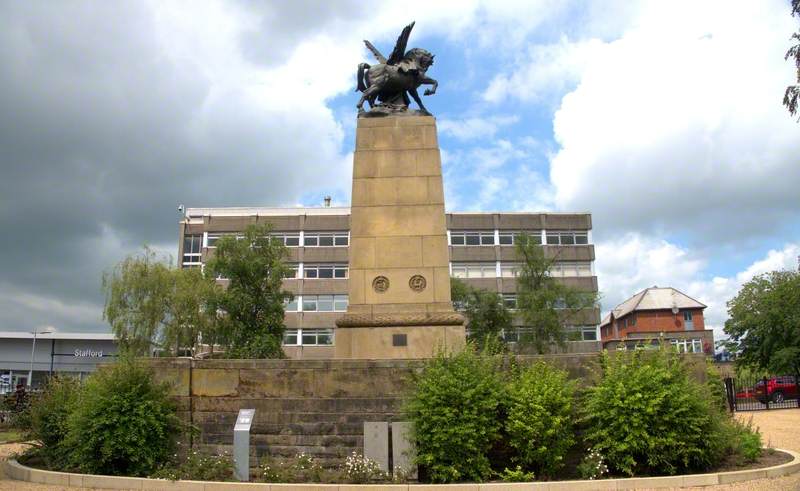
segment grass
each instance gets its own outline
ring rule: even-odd
[[[4,443],[8,443],[20,441],[23,437],[22,432],[15,430],[8,429],[10,430],[0,430],[0,444]]]

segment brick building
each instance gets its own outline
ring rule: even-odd
[[[617,306],[604,318],[600,325],[601,340],[605,348],[631,348],[643,345],[654,345],[662,340],[670,343],[682,352],[704,353],[713,354],[713,331],[705,329],[703,311],[707,306],[671,287],[660,288],[655,286],[641,291]]]
[[[293,275],[285,280],[285,288],[295,294],[295,299],[286,306],[286,333],[283,350],[292,358],[332,358],[337,320],[347,311],[350,210],[345,207],[323,207],[319,208],[188,208],[180,225],[179,255],[182,267],[200,267],[213,254],[216,240],[227,234],[235,234],[251,224],[271,224],[273,232],[288,248]],[[524,233],[540,238],[547,256],[556,259],[552,274],[564,283],[585,291],[597,292],[597,281],[594,271],[595,250],[591,240],[591,215],[587,213],[488,213],[447,213],[446,218],[451,276],[461,278],[471,285],[501,293],[507,306],[513,309],[516,303],[516,268],[518,263],[514,247],[515,234]],[[570,317],[569,329],[573,338],[582,342],[571,343],[569,351],[594,351],[599,349],[597,326],[600,320],[599,308],[593,308]],[[507,340],[513,342],[519,331],[503,333]]]

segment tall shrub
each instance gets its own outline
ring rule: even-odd
[[[632,475],[673,474],[686,471],[705,469],[717,463],[722,455],[719,437],[719,418],[723,416],[704,393],[704,387],[690,377],[687,369],[678,356],[665,350],[654,352],[617,353],[614,357],[603,354],[603,375],[598,385],[590,389],[584,405],[586,428],[585,438],[592,448],[603,456],[612,472]]]
[[[491,475],[492,471],[487,454],[498,437],[501,427],[498,408],[503,397],[503,385],[498,374],[496,364],[491,357],[481,357],[470,347],[455,355],[440,354],[429,362],[416,381],[416,388],[407,405],[407,412],[412,423],[413,433],[417,446],[416,462],[426,470],[431,481],[442,483],[458,481],[482,481]]]
[[[182,428],[182,424],[176,414],[176,406],[169,394],[169,386],[155,380],[152,371],[130,359],[123,359],[113,365],[101,369],[86,380],[82,396],[67,420],[68,430],[65,443],[70,450],[69,466],[82,472],[112,475],[148,476],[175,453],[175,442]]]
[[[539,362],[522,371],[520,375],[511,381],[508,388],[508,399],[507,418],[505,425],[509,445],[516,450],[516,460],[525,467],[534,471],[536,476],[552,477],[563,465],[565,455],[575,441],[573,429],[573,403],[575,388],[574,382],[570,381],[566,372],[553,367],[543,362]]]
[[[30,418],[31,426],[28,437],[41,445],[37,453],[42,457],[46,465],[51,468],[58,468],[63,465],[69,454],[69,449],[64,443],[68,430],[67,422],[69,414],[73,411],[79,399],[80,387],[79,381],[75,378],[67,376],[60,377],[56,376],[50,379],[42,392],[30,407]]]

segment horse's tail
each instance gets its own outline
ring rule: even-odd
[[[356,91],[364,92],[368,88],[365,82],[365,70],[369,70],[370,65],[366,63],[361,63],[358,65],[357,78],[357,86]]]

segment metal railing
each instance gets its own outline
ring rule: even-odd
[[[778,376],[772,377],[735,378],[731,377],[725,378],[725,386],[729,410],[734,411],[748,411],[793,408],[800,407],[800,400],[798,396],[797,383],[794,376]]]

